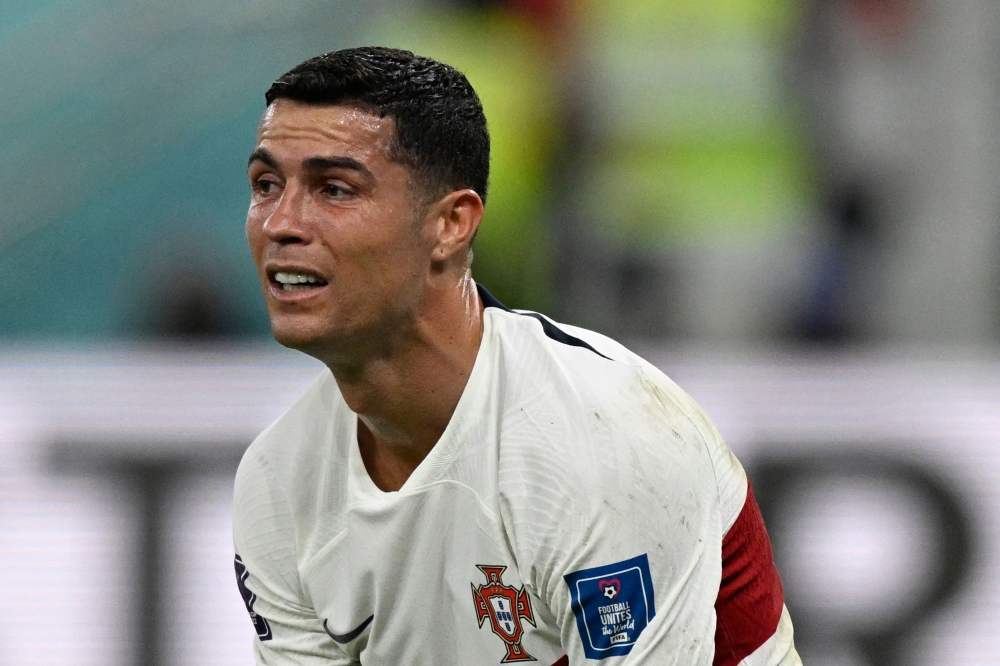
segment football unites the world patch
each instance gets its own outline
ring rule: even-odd
[[[608,657],[627,655],[643,631],[655,615],[655,605],[647,555],[643,555],[613,564],[577,571],[563,576],[571,592],[571,602],[587,658],[598,660]]]
[[[523,587],[517,588],[503,584],[502,576],[507,566],[476,565],[486,577],[487,582],[479,587],[472,583],[472,591],[479,627],[481,628],[485,620],[489,619],[492,631],[504,641],[508,653],[499,663],[506,663],[524,661],[535,661],[534,657],[527,653],[521,645],[523,634],[522,619],[535,626],[535,621],[527,592]]]
[[[272,640],[272,634],[271,629],[266,619],[254,610],[254,604],[256,600],[256,595],[247,587],[246,583],[249,573],[239,554],[235,554],[235,569],[238,587],[252,621],[259,640],[263,641]]]

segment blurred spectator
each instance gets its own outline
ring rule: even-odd
[[[463,71],[481,97],[491,132],[491,172],[487,211],[475,241],[474,275],[508,306],[546,311],[553,300],[552,267],[552,248],[547,221],[554,151],[559,142],[559,87],[546,41],[545,22],[553,18],[556,2],[476,2],[447,3],[439,7],[389,14],[377,25],[370,41],[407,49],[446,62]]]
[[[592,247],[578,263],[580,273],[599,265],[613,278],[599,285],[583,276],[580,289],[587,292],[612,291],[600,300],[608,307],[581,314],[589,324],[638,336],[669,335],[724,341],[773,336],[803,287],[799,276],[814,206],[814,180],[810,149],[784,71],[800,6],[796,1],[767,2],[754,0],[661,2],[657,1],[585,2],[581,74],[586,80],[588,149],[579,166],[574,196]]]

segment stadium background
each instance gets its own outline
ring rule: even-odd
[[[495,141],[490,207],[477,244],[475,275],[504,301],[619,337],[644,353],[700,401],[747,466],[772,532],[801,651],[808,666],[1000,664],[1000,165],[1000,5],[989,0],[608,0],[203,2],[147,0],[1,0],[0,5],[0,280],[0,448],[0,663],[79,665],[248,664],[252,629],[234,582],[229,521],[231,476],[241,449],[291,402],[319,366],[272,343],[242,234],[247,194],[244,167],[269,83],[293,64],[325,50],[373,42],[406,47],[459,66],[481,93]]]

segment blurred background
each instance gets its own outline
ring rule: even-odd
[[[374,43],[404,47],[458,66],[482,96],[493,139],[490,203],[477,241],[474,275],[503,301],[617,337],[647,356],[701,402],[747,467],[770,529],[806,666],[1000,664],[1000,240],[1000,3],[982,0],[321,0],[258,1],[0,0],[0,279],[8,285],[0,300],[0,665],[249,664],[253,629],[234,582],[230,525],[231,478],[245,445],[288,406],[321,367],[274,344],[242,230],[249,196],[244,172],[268,84],[299,61],[332,49]]]

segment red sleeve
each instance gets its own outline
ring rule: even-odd
[[[748,481],[746,501],[737,519],[723,539],[722,550],[723,567],[720,587],[715,606],[717,621],[715,640],[716,649],[713,666],[734,666],[755,651],[776,632],[783,607],[783,591],[781,582],[773,561],[772,550],[762,517]]]

